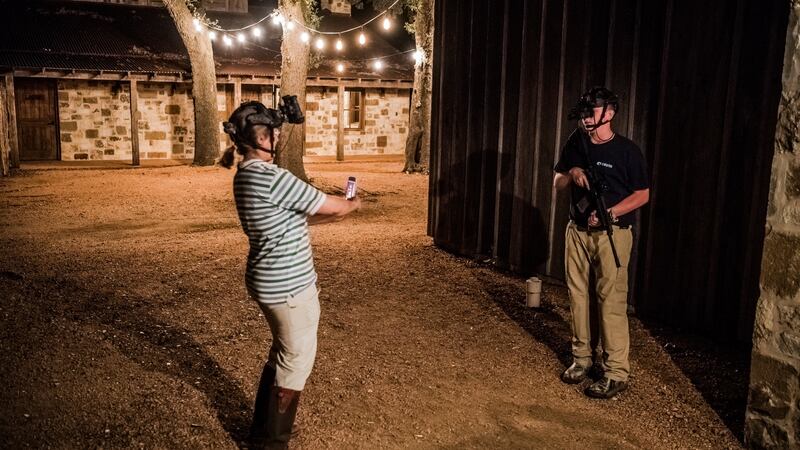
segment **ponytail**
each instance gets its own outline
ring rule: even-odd
[[[235,145],[231,145],[225,150],[217,162],[218,164],[227,169],[229,169],[233,166],[234,162],[236,147]]]

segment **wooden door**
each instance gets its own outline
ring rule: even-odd
[[[234,110],[239,105],[234,106],[234,96],[233,85],[225,84],[218,84],[217,89],[218,93],[217,97],[218,107],[218,119],[221,121],[227,121]],[[224,100],[222,99],[220,94],[224,94]],[[219,104],[220,100],[223,100],[224,104]],[[219,107],[224,105],[224,109]]]
[[[227,121],[237,106],[234,106],[234,88],[232,84],[217,84],[218,94],[217,100],[218,116],[218,121],[223,122]],[[225,134],[220,127],[220,141],[223,147],[231,146],[233,142],[226,133]],[[220,98],[219,93],[224,93],[224,109],[221,109],[219,104]]]
[[[20,161],[47,160],[59,160],[59,141],[57,137],[57,96],[55,80],[25,79],[17,78],[15,82],[15,97]]]

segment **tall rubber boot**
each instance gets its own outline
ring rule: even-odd
[[[287,449],[289,441],[292,435],[292,429],[295,419],[301,391],[297,391],[276,386],[274,386],[269,399],[268,414],[266,430],[267,430],[267,435],[265,448],[272,449]]]
[[[276,369],[265,363],[261,376],[256,396],[253,417],[249,435],[249,440],[254,447],[262,447],[267,435],[267,426],[269,401],[272,390],[275,383]]]

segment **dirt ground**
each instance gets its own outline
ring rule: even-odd
[[[122,170],[27,170],[0,182],[0,404],[0,447],[116,448],[234,448],[243,444],[259,374],[270,342],[267,325],[257,306],[246,298],[243,279],[247,241],[238,224],[231,192],[232,170],[181,166]],[[312,239],[321,287],[322,314],[317,363],[302,398],[298,421],[303,429],[293,441],[293,448],[740,448],[739,441],[668,352],[669,346],[634,319],[632,323],[632,387],[613,401],[589,400],[580,387],[564,385],[557,378],[568,359],[569,320],[565,288],[556,284],[545,284],[543,308],[535,310],[523,307],[524,281],[439,250],[426,235],[427,176],[401,174],[399,161],[312,164],[306,166],[315,184],[334,193],[350,174],[358,177],[366,207],[350,220],[312,228]]]

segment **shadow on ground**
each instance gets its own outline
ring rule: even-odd
[[[716,413],[739,441],[744,442],[744,419],[747,402],[751,347],[746,344],[722,344],[673,328],[668,327],[649,321],[644,321],[643,326],[666,352],[677,367],[692,383],[707,403]],[[499,282],[491,276],[483,275],[480,280],[486,293],[507,315],[536,340],[546,345],[566,368],[571,362],[571,351],[569,341],[572,325],[556,309],[556,305],[548,297],[546,289],[542,301],[542,308],[525,308],[519,300],[525,298],[524,279],[512,286]]]
[[[692,383],[711,407],[741,443],[744,438],[744,421],[748,395],[751,345],[743,343],[720,343],[655,323],[645,321],[646,328],[671,358],[675,364]]]
[[[555,306],[549,299],[545,290],[540,308],[529,308],[522,306],[520,299],[525,299],[524,282],[513,285],[498,282],[494,277],[483,274],[479,277],[480,283],[486,294],[490,298],[512,319],[523,329],[538,341],[545,344],[555,355],[564,367],[568,366],[572,361],[569,339],[571,335],[571,325],[555,310]]]
[[[27,279],[9,272],[2,272],[0,280],[19,283],[22,289],[40,291],[30,298],[57,299],[59,290],[70,298],[69,304],[62,303],[57,307],[40,306],[60,313],[65,318],[78,324],[100,326],[107,331],[106,338],[119,352],[149,371],[157,372],[192,386],[204,395],[222,427],[239,448],[244,447],[250,420],[251,402],[237,383],[200,344],[193,339],[190,332],[158,318],[153,310],[165,307],[152,299],[138,298],[134,296],[119,297],[112,292],[95,292],[71,279],[56,276],[36,279]]]

